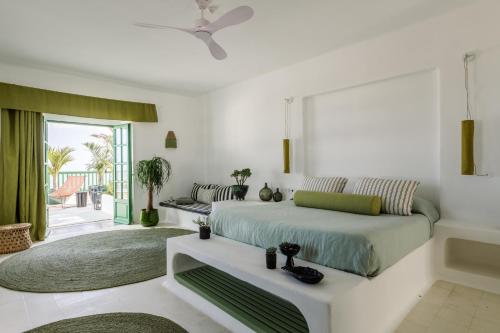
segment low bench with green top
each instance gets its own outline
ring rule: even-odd
[[[309,332],[307,324],[305,319],[301,312],[291,303],[283,299],[236,278],[208,265],[175,274],[175,278],[178,282],[211,302],[256,332],[270,332],[305,333]]]

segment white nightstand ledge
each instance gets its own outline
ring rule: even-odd
[[[480,223],[465,222],[444,219],[436,223],[435,227],[436,253],[437,273],[442,279],[462,284],[496,293],[500,293],[500,225]]]

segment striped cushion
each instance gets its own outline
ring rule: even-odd
[[[343,177],[319,177],[307,176],[304,178],[304,182],[300,190],[306,191],[319,192],[334,192],[341,193],[346,185],[348,179]]]
[[[411,180],[396,180],[373,178],[362,178],[357,184],[354,190],[353,194],[372,195],[376,195],[381,197],[382,201],[382,212],[384,213],[403,216],[412,215],[411,211],[412,207],[414,194],[419,184],[419,182]]]
[[[193,184],[193,188],[191,192],[191,197],[194,201],[198,201],[198,191],[200,188],[207,189],[215,189],[216,187],[216,185],[211,184],[203,185],[195,183]]]
[[[171,201],[168,201],[160,202],[160,206],[174,208],[190,212],[198,213],[199,214],[208,215],[211,213],[212,205],[210,204],[206,204],[198,202],[194,202],[193,204],[186,205],[182,205],[176,204],[175,200]]]
[[[215,202],[220,201],[232,200],[233,199],[232,186],[217,186],[215,193],[214,200]]]

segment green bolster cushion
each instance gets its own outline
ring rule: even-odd
[[[342,193],[326,192],[297,191],[294,196],[294,202],[296,206],[339,211],[357,214],[370,215],[380,215],[381,205],[381,198],[378,196],[362,195]]]

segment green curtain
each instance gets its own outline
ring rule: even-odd
[[[30,231],[33,240],[43,240],[46,232],[46,221],[44,185],[43,129],[42,113],[8,109],[1,109],[0,157],[0,192],[1,196],[0,203],[0,224],[23,223],[28,223],[32,225]]]
[[[107,99],[60,92],[29,87],[22,86],[0,82],[0,108],[23,110],[36,112],[80,117],[89,118],[140,122],[157,122],[157,115],[156,106],[153,104]]]

